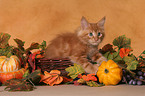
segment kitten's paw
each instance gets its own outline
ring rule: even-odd
[[[103,56],[101,57],[97,60],[97,62],[100,66],[103,61],[108,61],[107,58],[106,58]]]
[[[98,72],[99,64],[95,64],[93,65],[95,73],[96,75],[97,70]]]

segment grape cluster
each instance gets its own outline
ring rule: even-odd
[[[135,72],[136,74],[137,75],[133,76],[128,72],[127,73],[124,69],[123,71],[123,81],[121,82],[124,82],[130,85],[145,85],[145,73],[139,70],[136,70]]]

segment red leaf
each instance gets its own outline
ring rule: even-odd
[[[74,81],[73,80],[73,79],[65,77],[63,77],[63,82],[65,83]]]
[[[30,54],[28,60],[29,63],[32,68],[32,72],[34,72],[36,68],[35,62],[35,58],[36,54]]]
[[[131,52],[129,51],[133,51],[131,49],[123,48],[121,48],[119,54],[121,58],[122,58],[126,56],[129,56],[127,55]]]
[[[78,86],[79,85],[83,85],[79,83],[78,84],[77,80],[73,82],[74,84],[74,85]]]
[[[96,79],[95,74],[87,74],[89,75],[84,75],[82,76],[83,80],[88,81],[97,81],[97,77]]]

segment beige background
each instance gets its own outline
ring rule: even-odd
[[[0,32],[5,32],[11,34],[11,38],[10,43],[11,45],[15,45],[14,41],[13,40],[14,38],[18,38],[26,42],[24,47],[28,47],[32,42],[37,42],[41,43],[44,40],[48,41],[47,44],[52,39],[58,34],[62,32],[69,31],[73,32],[80,24],[80,20],[82,16],[84,16],[91,22],[96,22],[102,18],[102,17],[106,16],[106,22],[105,26],[106,32],[106,36],[103,42],[100,46],[100,47],[108,43],[112,43],[113,39],[118,36],[125,34],[128,37],[132,39],[132,46],[135,54],[138,55],[145,49],[145,0],[0,0]]]

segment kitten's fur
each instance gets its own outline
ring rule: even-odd
[[[81,65],[87,73],[96,73],[98,68],[98,65],[100,65],[102,61],[106,61],[108,60],[104,57],[103,57],[101,53],[99,53],[98,48],[99,43],[102,41],[105,35],[104,30],[105,17],[100,20],[99,22],[95,23],[90,23],[84,18],[86,17],[82,17],[81,22],[81,26],[77,32],[73,33],[68,33],[62,34],[57,37],[51,41],[51,42],[46,49],[45,57],[50,58],[68,58],[72,60],[72,62],[76,63]],[[89,62],[87,58],[91,59],[93,62],[97,62],[97,64],[94,64],[94,65]]]

